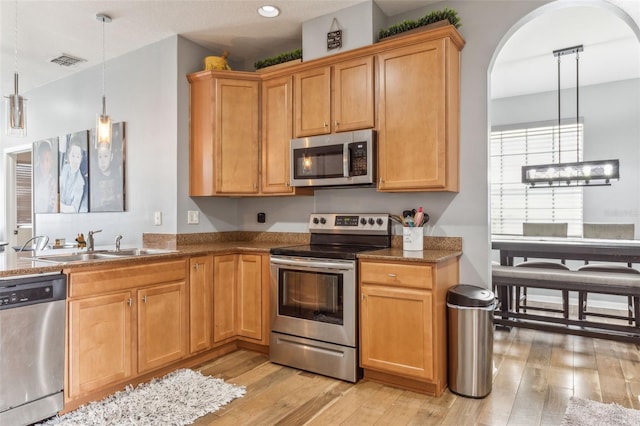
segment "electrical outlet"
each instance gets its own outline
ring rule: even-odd
[[[199,224],[199,211],[188,211],[188,218],[187,223],[190,224]]]
[[[154,223],[157,227],[158,226],[162,225],[162,213],[161,211],[158,211],[154,212]]]

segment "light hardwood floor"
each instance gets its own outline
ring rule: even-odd
[[[463,425],[559,425],[564,414],[569,398],[573,396],[640,409],[640,345],[514,328],[510,332],[496,331],[494,337],[494,357],[495,369],[492,393],[484,399],[461,398],[447,390],[441,397],[436,398],[363,380],[353,384],[270,363],[267,356],[250,351],[240,350],[201,366],[202,372],[235,384],[246,386],[247,394],[214,413],[199,419],[195,425]]]

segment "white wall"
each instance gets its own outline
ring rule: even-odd
[[[435,236],[462,236],[464,255],[461,260],[461,282],[473,284],[489,283],[488,170],[488,74],[493,56],[507,34],[524,16],[550,1],[506,1],[448,1],[390,18],[388,24],[421,17],[429,11],[450,7],[457,10],[462,20],[461,34],[466,40],[461,66],[461,89],[460,194],[432,193],[382,194],[372,189],[341,189],[317,191],[315,196],[292,199],[283,197],[230,199],[200,197],[191,199],[186,195],[188,143],[187,126],[188,97],[184,74],[201,69],[202,51],[189,43],[173,37],[109,62],[107,96],[108,110],[115,120],[129,122],[127,153],[127,185],[129,210],[125,213],[99,213],[38,216],[39,230],[53,237],[74,237],[76,233],[102,227],[105,233],[97,235],[97,243],[111,243],[116,233],[122,233],[127,243],[139,243],[143,232],[205,232],[237,229],[305,232],[309,213],[317,211],[399,212],[409,207],[423,206],[432,218],[428,232]],[[32,101],[31,130],[30,141],[91,127],[99,106],[100,94],[100,66],[26,94]],[[200,210],[201,225],[186,225],[186,211],[195,208]],[[163,211],[164,223],[160,228],[153,225],[153,211]],[[267,213],[267,224],[257,224],[255,214],[261,211]],[[637,2],[619,2],[622,6],[637,7]],[[15,143],[4,138],[3,147]]]
[[[580,88],[580,114],[584,119],[584,160],[620,159],[621,180],[608,187],[584,188],[584,205],[583,218],[584,222],[602,223],[634,223],[636,227],[636,236],[640,235],[640,193],[637,189],[640,177],[640,78],[590,86]],[[498,99],[492,102],[492,125],[501,125],[550,120],[557,120],[557,91]],[[575,90],[562,90],[563,104],[562,118],[575,118]]]

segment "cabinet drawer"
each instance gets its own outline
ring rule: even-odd
[[[430,289],[432,288],[432,266],[426,265],[392,263],[361,262],[360,274],[362,283],[373,283]]]
[[[188,266],[186,258],[178,260],[169,260],[162,262],[152,262],[129,266],[113,266],[90,270],[71,270],[69,277],[69,297],[71,298],[141,287],[152,284],[185,280],[188,273]]]

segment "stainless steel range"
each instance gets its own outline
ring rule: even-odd
[[[388,214],[316,214],[311,215],[309,220],[310,244],[271,249],[271,325],[270,358],[273,362],[353,382],[357,381],[360,375],[358,365],[358,288],[357,253],[390,247],[391,226]]]

